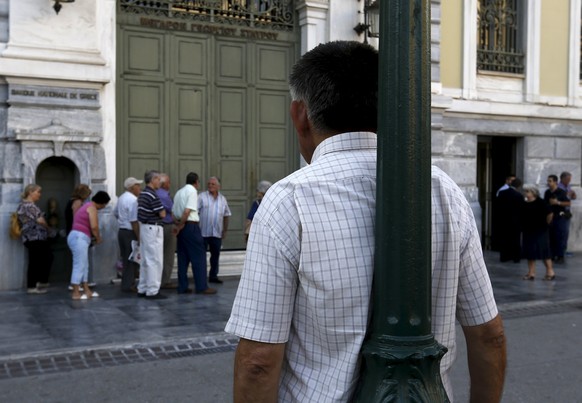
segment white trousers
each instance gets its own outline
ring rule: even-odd
[[[144,293],[148,296],[152,296],[158,293],[160,288],[163,269],[163,226],[157,225],[144,224],[139,222],[140,232],[140,250],[141,254],[140,275],[138,286],[138,293]]]

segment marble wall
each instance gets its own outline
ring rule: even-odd
[[[8,237],[9,216],[17,207],[23,187],[38,180],[38,167],[49,159],[63,161],[69,160],[74,167],[75,183],[88,183],[94,191],[107,190],[115,201],[115,38],[116,0],[101,0],[97,2],[78,2],[64,4],[59,14],[54,13],[52,1],[20,0],[0,0],[0,249],[0,290],[22,289],[25,285],[27,254],[21,243]],[[95,248],[95,279],[99,282],[109,281],[114,275],[117,258],[116,222],[109,207],[99,214],[104,243]]]

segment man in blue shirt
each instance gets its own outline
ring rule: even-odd
[[[162,221],[164,228],[163,265],[163,270],[161,284],[161,289],[175,289],[176,285],[171,283],[171,275],[173,270],[176,250],[176,237],[173,233],[173,222],[171,213],[174,204],[170,193],[171,182],[169,175],[162,173],[160,177],[160,187],[156,192],[162,203],[166,212],[166,216]]]

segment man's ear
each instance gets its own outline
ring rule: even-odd
[[[298,134],[302,135],[306,131],[310,130],[310,125],[307,113],[307,109],[303,101],[295,100],[291,102],[290,111],[291,118],[296,129]]]
[[[290,114],[297,133],[300,152],[307,163],[310,163],[312,156],[317,145],[315,142],[315,137],[311,123],[308,118],[307,108],[304,102],[295,100],[291,102],[290,110]]]

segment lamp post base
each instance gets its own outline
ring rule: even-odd
[[[392,338],[386,337],[371,339],[365,342],[363,349],[363,367],[360,380],[354,401],[370,403],[403,402],[449,402],[440,375],[440,360],[448,350],[436,342],[432,337],[413,340],[409,338]]]

